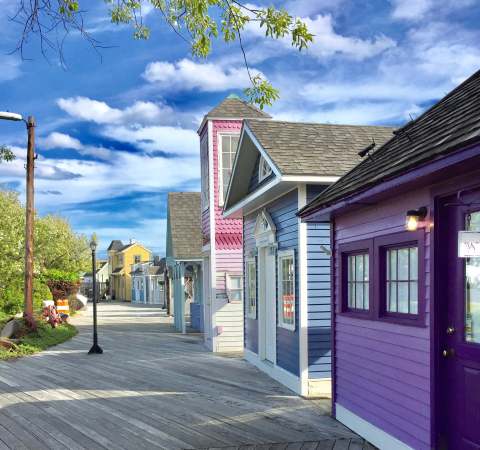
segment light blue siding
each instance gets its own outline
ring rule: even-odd
[[[191,328],[203,332],[203,304],[194,302],[190,304],[191,326]]]
[[[331,374],[331,307],[330,286],[331,282],[330,275],[330,256],[325,253],[325,249],[330,249],[330,223],[308,223],[307,228],[307,235],[308,245],[307,252],[308,262],[307,266],[308,280],[308,348],[309,378],[328,378]]]
[[[298,219],[296,215],[298,208],[298,191],[294,190],[278,200],[269,205],[267,209],[274,222],[277,229],[276,235],[278,246],[278,250],[291,249],[295,250],[295,273],[298,274],[299,270],[298,245]],[[295,309],[295,331],[288,330],[277,326],[277,365],[290,372],[298,376],[299,374],[299,346],[298,317],[299,305],[298,301],[299,297],[299,278],[297,274],[295,278],[296,283],[295,290],[296,294]]]
[[[296,215],[298,208],[298,194],[296,190],[289,193],[267,206],[266,208],[276,226],[276,235],[278,250],[293,249],[295,253],[296,272],[298,273],[299,262],[298,257],[298,219]],[[299,375],[299,344],[298,319],[299,277],[296,276],[296,303],[295,307],[296,313],[296,327],[294,332],[277,326],[277,365],[297,376]],[[256,249],[254,233],[255,222],[258,212],[244,218],[244,251],[245,262]],[[245,316],[245,347],[258,354],[258,321]],[[277,283],[274,288],[277,290]]]

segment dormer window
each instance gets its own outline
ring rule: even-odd
[[[262,155],[260,158],[259,166],[258,179],[259,183],[263,181],[265,179],[272,173],[272,169],[266,160]]]

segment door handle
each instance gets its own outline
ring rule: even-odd
[[[455,356],[455,350],[451,348],[449,349],[444,349],[442,352],[442,356],[445,358],[449,358]]]

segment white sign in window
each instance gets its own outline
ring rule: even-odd
[[[480,257],[480,232],[472,231],[458,231],[458,256],[462,258],[467,258]]]

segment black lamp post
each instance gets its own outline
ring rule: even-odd
[[[92,298],[93,306],[93,345],[87,354],[102,354],[103,352],[102,348],[98,345],[97,324],[97,300],[96,277],[96,255],[97,239],[95,234],[93,234],[90,243],[90,248],[92,252],[92,269],[93,291],[93,300]]]

